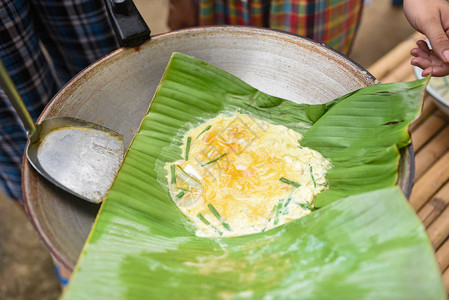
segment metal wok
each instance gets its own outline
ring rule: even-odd
[[[360,66],[336,52],[318,43],[295,35],[267,29],[250,27],[216,26],[194,28],[158,35],[136,48],[121,48],[85,69],[69,82],[54,98],[41,115],[38,122],[50,117],[61,116],[70,116],[101,124],[123,135],[125,147],[129,145],[139,126],[141,120],[145,114],[172,52],[177,51],[202,59],[228,71],[262,91],[297,102],[310,103],[323,103],[349,92],[375,83],[375,78]],[[58,261],[73,269],[96,216],[99,206],[79,200],[57,188],[40,177],[24,158],[23,163],[23,184],[26,207],[30,218],[42,240]],[[400,168],[400,184],[407,195],[410,191],[413,173],[413,160],[411,146],[403,152]]]

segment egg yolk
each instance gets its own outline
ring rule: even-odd
[[[183,159],[166,165],[170,195],[180,209],[196,226],[198,236],[227,237],[254,233],[264,231],[309,214],[313,209],[314,196],[328,187],[325,175],[331,166],[330,162],[317,151],[300,145],[302,135],[282,125],[274,125],[260,119],[244,114],[236,113],[232,115],[220,115],[200,126],[189,131],[184,138]]]

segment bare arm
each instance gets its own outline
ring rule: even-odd
[[[169,13],[167,23],[168,27],[172,30],[174,30],[189,27],[198,26],[198,6],[195,0],[169,0]]]

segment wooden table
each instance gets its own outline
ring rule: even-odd
[[[415,210],[425,226],[435,251],[438,262],[443,276],[443,280],[447,291],[449,292],[449,185],[449,117],[439,110],[431,96],[426,93],[422,114],[410,127],[415,155],[415,173],[414,184],[410,198],[410,203]],[[417,39],[426,39],[423,35],[417,33],[397,46],[368,69],[381,83],[416,80],[410,61],[411,57],[409,53],[411,49],[415,47]]]

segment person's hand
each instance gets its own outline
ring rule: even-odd
[[[432,49],[429,48],[426,42],[421,40],[417,42],[418,48],[411,49],[411,54],[415,57],[411,60],[411,64],[419,67],[423,69],[422,75],[443,76],[449,75],[449,2],[446,0],[404,0],[404,12],[407,19],[412,26],[418,31],[426,35],[431,45]]]
[[[173,30],[189,27],[198,26],[198,6],[195,0],[169,0],[169,11],[167,24],[170,29]]]

